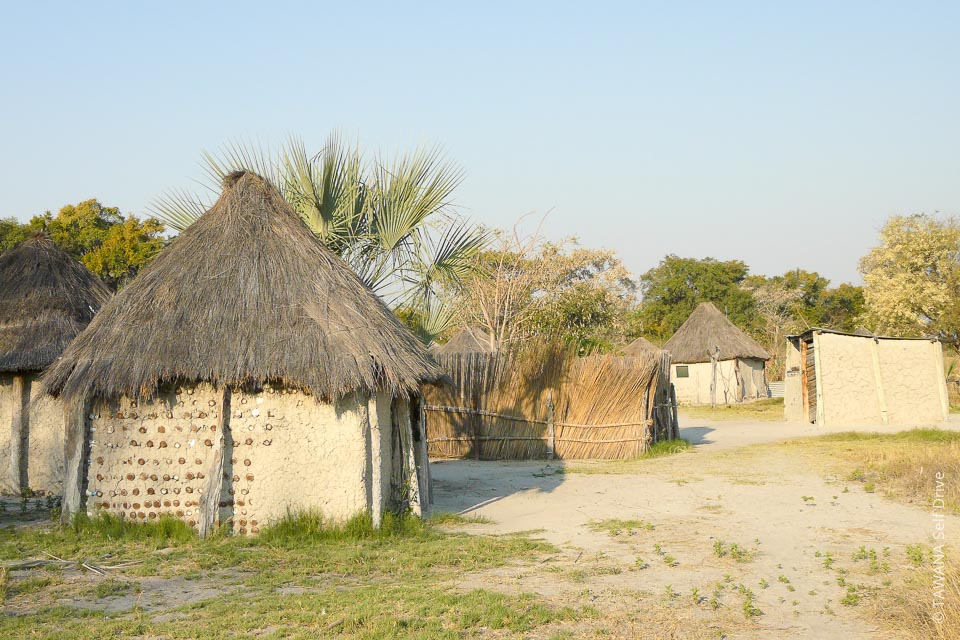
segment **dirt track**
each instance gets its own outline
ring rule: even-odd
[[[847,590],[841,569],[848,571],[848,583],[879,589],[904,563],[907,544],[929,543],[930,515],[920,508],[901,505],[826,473],[824,468],[775,444],[743,449],[742,445],[801,435],[780,423],[728,423],[691,426],[684,435],[700,445],[691,453],[643,462],[632,474],[582,473],[571,470],[602,471],[604,465],[575,463],[565,470],[563,463],[446,461],[433,463],[437,510],[484,516],[493,523],[472,525],[468,529],[489,534],[541,529],[541,536],[562,549],[562,554],[536,569],[518,568],[465,578],[463,585],[537,592],[557,603],[593,602],[614,637],[662,637],[669,629],[681,636],[775,638],[889,638],[874,628],[861,608],[841,604]],[[753,558],[743,563],[717,556],[713,547],[718,540],[754,551]],[[611,519],[641,520],[650,525],[612,533],[588,527],[591,522]],[[867,571],[867,562],[852,559],[861,546],[874,550],[889,571]],[[747,622],[738,585],[749,587],[762,614]],[[949,528],[960,531],[960,519],[952,517]],[[714,603],[710,602],[719,582],[722,586]],[[947,428],[960,428],[955,420]]]

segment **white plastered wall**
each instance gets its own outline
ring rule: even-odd
[[[22,374],[24,380],[30,387],[30,396],[24,427],[27,431],[25,450],[27,470],[27,485],[32,491],[58,495],[63,490],[65,418],[61,401],[42,395],[42,385],[38,382],[36,374]],[[13,493],[17,491],[15,479],[11,475],[13,467],[11,442],[14,405],[18,400],[14,395],[14,374],[1,374],[0,379],[0,492]]]
[[[7,494],[14,492],[14,484],[11,477],[11,427],[13,415],[14,396],[13,387],[13,376],[9,374],[0,374],[0,492]]]
[[[802,365],[798,343],[788,339],[786,349],[784,387],[784,411],[785,419],[789,422],[798,423],[804,421],[802,387]]]
[[[687,364],[677,363],[671,364],[671,380],[674,385],[679,404],[710,404],[711,400],[710,388],[712,373],[712,362]],[[738,394],[737,374],[736,370],[737,360],[718,361],[716,403],[721,404],[734,403],[742,399]],[[759,387],[763,386],[764,364],[762,360],[739,360],[740,373],[743,380],[745,398],[755,398]],[[688,367],[688,378],[678,377],[677,367]]]

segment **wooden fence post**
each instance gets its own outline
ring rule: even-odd
[[[547,395],[547,428],[548,432],[547,451],[547,459],[552,461],[555,457],[555,408],[553,400],[553,391],[549,388]]]
[[[88,401],[81,399],[67,402],[64,409],[66,422],[65,457],[66,466],[64,482],[64,492],[61,507],[61,523],[65,525],[70,523],[74,516],[83,510],[85,503],[84,488],[86,479],[88,448],[87,427],[86,423],[87,417]]]
[[[672,439],[679,439],[680,435],[679,434],[678,407],[674,385],[671,382],[670,387],[670,396],[672,420]]]
[[[472,418],[474,450],[474,457],[476,460],[480,460],[481,432],[481,424],[482,416],[480,413],[480,396],[478,392],[472,395],[474,413]]]

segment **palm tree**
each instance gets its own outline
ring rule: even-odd
[[[301,140],[292,136],[276,156],[261,147],[244,144],[227,145],[216,155],[204,153],[203,162],[211,197],[229,172],[244,169],[254,171],[273,181],[288,202],[316,235],[333,251],[351,265],[362,281],[394,307],[405,311],[404,318],[418,318],[418,333],[427,341],[450,328],[456,322],[452,307],[443,300],[442,292],[459,283],[475,268],[477,256],[489,240],[488,232],[457,215],[450,204],[452,194],[463,179],[463,171],[445,159],[437,148],[419,147],[386,163],[381,158],[366,163],[360,150],[334,132],[317,155],[310,156]],[[176,231],[183,231],[211,205],[192,194],[182,191],[166,193],[153,204],[154,214]]]

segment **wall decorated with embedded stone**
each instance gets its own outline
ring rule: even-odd
[[[164,514],[179,517],[192,526],[198,524],[200,501],[207,475],[211,472],[215,446],[221,437],[220,418],[223,393],[205,384],[194,387],[182,387],[160,393],[156,398],[140,403],[124,398],[119,401],[94,407],[90,424],[89,465],[87,475],[87,510],[91,515],[100,510],[140,521],[154,520]]]

